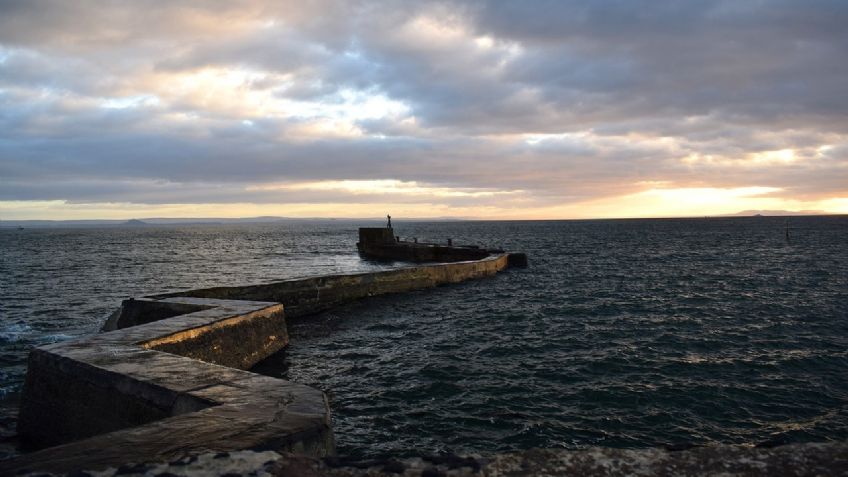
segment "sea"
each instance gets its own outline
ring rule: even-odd
[[[540,447],[578,449],[596,446],[635,448],[662,446],[674,448],[720,444],[760,446],[848,439],[848,216],[560,221],[486,221],[394,222],[396,234],[422,241],[474,244],[528,253],[529,266],[482,279],[403,294],[374,297],[316,315],[289,321],[290,347],[258,366],[256,371],[319,388],[328,395],[339,454],[364,459],[445,453],[478,454]],[[357,227],[376,223],[341,221],[282,221],[278,223],[170,225],[0,229],[0,458],[16,454],[15,421],[30,348],[98,332],[106,317],[127,297],[203,287],[258,283],[279,279],[405,267],[408,263],[368,261],[356,254]]]

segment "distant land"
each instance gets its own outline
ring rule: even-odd
[[[148,223],[141,220],[135,219],[130,219],[122,224],[122,225],[135,226],[141,226],[148,225]]]
[[[92,227],[138,227],[158,225],[207,225],[259,223],[310,222],[348,221],[355,222],[378,222],[385,223],[386,217],[354,218],[297,218],[270,216],[261,216],[259,217],[235,218],[148,218],[123,220],[97,219],[75,220],[0,220],[0,228],[15,228],[22,227],[27,228]],[[461,217],[438,217],[436,218],[402,218],[400,222],[449,221],[476,220],[471,218]]]
[[[819,210],[803,210],[799,211],[777,210],[747,210],[732,214],[722,215],[725,217],[750,216],[796,216],[819,215],[834,215],[827,212]]]
[[[378,222],[385,223],[385,217],[352,218],[324,218],[320,217],[304,218],[281,217],[275,216],[258,216],[260,217],[229,218],[149,218],[122,220],[97,219],[79,220],[0,220],[0,228],[17,228],[104,227],[139,227],[161,225],[216,225],[227,224],[272,223],[323,222],[337,221],[346,222]],[[818,210],[803,210],[799,211],[777,210],[746,210],[731,214],[715,215],[711,217],[790,216],[841,215]],[[496,220],[500,219],[482,219],[470,217],[448,217],[418,218],[392,217],[397,223],[408,222],[430,222]],[[600,218],[598,219],[538,219],[541,220],[617,220],[615,219]],[[665,217],[668,218],[698,218],[703,216],[695,217]]]

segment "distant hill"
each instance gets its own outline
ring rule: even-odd
[[[259,217],[231,218],[175,218],[153,217],[140,219],[120,220],[109,219],[69,220],[0,220],[0,228],[24,227],[43,228],[104,227],[128,227],[179,225],[198,225],[268,223],[292,223],[341,221],[357,224],[374,222],[384,224],[386,219],[382,217],[356,218],[299,218],[268,216]],[[428,218],[404,218],[394,219],[399,222],[446,221],[475,220],[472,218],[454,218],[450,217]]]
[[[729,214],[725,216],[793,216],[816,215],[828,215],[827,212],[819,210],[802,210],[798,211],[778,210],[746,210],[733,214]]]

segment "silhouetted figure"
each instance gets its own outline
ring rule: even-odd
[[[391,216],[389,215],[387,215],[387,228],[392,228],[391,220]]]

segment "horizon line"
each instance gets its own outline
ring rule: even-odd
[[[194,223],[198,225],[213,223],[238,222],[249,223],[287,221],[386,221],[385,217],[298,217],[276,216],[247,216],[243,217],[138,217],[115,219],[0,219],[0,228],[12,227],[27,223],[34,225],[42,224],[108,225],[174,225]],[[563,218],[496,218],[451,216],[429,217],[392,217],[393,221],[439,222],[462,221],[489,222],[520,222],[609,220],[651,220],[735,218],[776,217],[827,217],[848,216],[848,214],[835,212],[781,211],[753,211],[749,214],[744,211],[737,213],[705,215],[677,216],[642,216]],[[144,221],[165,221],[163,222],[146,222]]]

